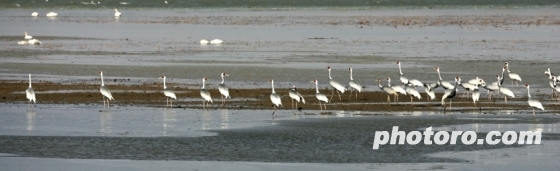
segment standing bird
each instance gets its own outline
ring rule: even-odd
[[[463,95],[464,95],[463,98],[466,97],[468,98],[469,94],[469,91],[474,89],[475,87],[475,85],[467,82],[459,82],[461,83],[457,83],[462,87],[463,87],[464,90]]]
[[[162,76],[161,78],[163,79],[163,92],[166,98],[166,105],[170,106],[171,108],[172,106],[172,100],[175,99],[175,100],[177,99],[175,94],[172,90],[168,89],[167,90],[166,83],[166,76]],[[168,103],[171,102],[171,104]]]
[[[452,89],[449,89],[445,90],[445,92],[442,97],[442,106],[444,107],[444,111],[446,109],[445,100],[445,99],[449,99],[450,104],[449,106],[450,108],[452,104],[452,100],[456,95],[458,81],[459,83],[461,80],[459,76],[456,76],[455,81],[455,83]]]
[[[433,68],[437,71],[439,78],[438,84],[445,89],[452,89],[454,88],[452,84],[446,81],[443,81],[440,73],[440,69],[437,67]]]
[[[518,76],[520,75],[512,72],[510,72],[509,67],[509,66],[508,62],[505,62],[506,67],[504,68],[507,69],[508,75],[511,80],[512,80],[512,84],[513,86],[513,81],[515,81],[516,85],[517,87],[518,85],[518,81],[522,81],[520,76]]]
[[[528,84],[524,85],[527,87],[528,95],[528,103],[531,108],[532,106],[533,112],[534,117],[535,115],[535,108],[540,109],[544,111],[544,107],[542,105],[538,100],[534,99],[531,98],[529,89],[529,85]]]
[[[324,106],[326,111],[326,104],[329,103],[329,99],[327,99],[327,97],[323,94],[319,92],[318,85],[318,81],[316,80],[311,81],[316,84],[316,98],[318,99],[321,112],[323,110],[321,105],[321,101],[325,102],[325,105]]]
[[[224,76],[229,76],[229,75],[225,73],[221,73],[222,82],[220,83],[218,89],[219,87],[219,92],[221,93],[222,99],[222,105],[225,105],[225,99],[229,98],[231,99],[231,97],[230,97],[228,88],[225,84],[225,81]]]
[[[503,94],[504,94],[505,103],[507,103],[507,98],[508,96],[512,98],[514,98],[515,97],[513,93],[509,88],[505,87],[503,87],[501,83],[498,84],[499,90],[499,92]]]
[[[26,91],[26,96],[29,101],[30,108],[32,104],[34,106],[36,103],[36,98],[34,90],[32,87],[31,80],[31,74],[29,74],[29,86],[27,90]]]
[[[116,17],[120,17],[121,16],[121,12],[118,12],[118,11],[115,7],[114,12],[115,10],[114,16]]]
[[[382,86],[382,81],[383,80],[379,79],[376,81],[380,84],[378,84],[379,88],[387,94],[387,101],[390,106],[390,95],[392,95],[396,96],[397,94],[397,92],[389,86]]]
[[[400,61],[396,61],[398,62],[396,63],[399,67],[400,77],[401,82],[407,84],[409,83],[408,77],[407,79],[402,72],[401,68],[401,64]]]
[[[296,86],[295,88],[295,84],[291,90],[290,88],[289,95],[289,96],[292,100],[292,110],[294,109],[293,107],[294,103],[293,103],[295,99],[296,103],[296,109],[298,109],[298,106],[297,106],[300,101],[302,101],[305,105],[305,100],[302,95],[298,92]]]
[[[209,44],[209,41],[206,39],[201,39],[200,42],[201,45],[204,45]]]
[[[222,44],[223,42],[223,40],[219,39],[214,39],[210,41],[210,44]]]
[[[277,110],[278,107],[281,106],[282,106],[281,97],[275,92],[274,88],[274,84],[273,80],[270,80],[270,82],[272,86],[272,92],[270,96],[271,101],[273,104],[274,108],[274,112],[271,114],[274,115]]]
[[[331,96],[329,100],[330,101],[331,101],[334,94],[335,89],[336,89],[339,96],[340,101],[341,99],[341,94],[340,96],[341,92],[343,94],[346,90],[346,88],[336,81],[332,79],[331,74],[331,68],[332,67],[328,66],[329,78],[330,79],[329,82],[330,84],[333,88]]]
[[[30,35],[29,36],[26,30],[24,33],[25,34],[24,39],[26,40],[30,40],[34,38]]]
[[[208,106],[208,102],[214,103],[213,102],[211,96],[209,92],[205,87],[205,81],[209,80],[205,77],[202,81],[203,81],[201,91],[200,89],[200,94],[203,99],[203,103],[202,104],[203,108],[205,108],[205,104],[204,104],[206,101],[206,106]]]
[[[391,85],[391,81],[390,77],[387,77],[388,84],[388,88],[389,87],[398,93],[405,95],[407,95],[406,90],[401,86],[397,85],[393,86]],[[394,94],[394,101],[398,103],[398,94]]]
[[[33,17],[37,17],[39,14],[36,12],[34,12],[30,15]]]
[[[103,97],[104,107],[105,108],[105,103],[108,108],[110,107],[110,100],[114,100],[114,99],[110,91],[104,84],[103,75],[102,71],[100,71],[99,74],[101,78],[102,83],[101,84],[100,91]],[[106,104],[105,102],[105,98],[106,99],[107,102]]]
[[[488,90],[488,97],[487,97],[490,101],[491,99],[491,98],[494,93],[492,92],[497,91],[499,92],[499,88],[498,83],[500,81],[496,82],[496,84],[487,84],[484,82],[481,83],[481,86],[486,89]],[[499,81],[500,80],[500,76],[498,75],[496,75],[496,77]]]
[[[558,95],[556,93],[556,82],[554,78],[555,78],[551,72],[550,74],[550,69],[547,70],[549,71],[545,71],[545,75],[547,75],[549,80],[549,86],[550,86],[552,90],[551,99],[554,98],[555,94],[558,98]]]
[[[479,80],[478,77],[475,79],[480,81],[476,83],[475,84],[473,90],[472,96],[473,102],[473,103],[475,106],[476,108],[476,102],[479,101],[480,93],[478,86],[479,86],[479,83],[482,83],[482,80]]]
[[[405,85],[405,89],[407,94],[410,95],[411,101],[411,105],[413,105],[413,97],[415,97],[419,99],[421,99],[421,95],[420,94],[412,84],[403,84]]]
[[[351,66],[349,69],[350,73],[350,77],[349,86],[351,87],[350,91],[351,90],[349,98],[351,98],[352,91],[355,90],[356,90],[356,98],[357,100],[357,96],[360,91],[361,93],[362,86],[359,84],[353,81],[352,73],[353,69]]]
[[[557,81],[558,78],[553,76],[552,79],[553,77],[554,89],[557,93],[560,92],[560,86],[557,86],[557,83],[558,79]]]

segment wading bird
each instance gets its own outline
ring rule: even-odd
[[[31,78],[31,74],[29,74],[29,86],[27,90],[26,91],[26,96],[29,101],[29,105],[30,107],[35,105],[36,103],[36,98],[34,90],[32,87]]]
[[[350,91],[351,90],[349,98],[351,98],[352,91],[355,90],[356,90],[356,98],[357,100],[357,96],[360,91],[361,93],[362,86],[359,84],[353,81],[353,77],[352,75],[353,69],[351,66],[349,69],[350,73],[350,77],[349,86],[351,87]]]
[[[277,110],[278,107],[282,106],[281,97],[275,92],[274,88],[274,84],[273,80],[270,80],[270,82],[272,86],[272,92],[270,96],[271,101],[273,104],[274,108],[274,112],[271,114],[274,115]]]
[[[110,91],[104,84],[103,75],[102,71],[100,71],[99,74],[101,78],[102,83],[101,84],[100,91],[103,97],[104,107],[104,109],[106,104],[107,108],[110,108],[110,100],[114,100],[114,99]],[[107,99],[107,103],[105,103],[105,99]]]
[[[382,81],[383,80],[379,79],[376,81],[380,84],[378,84],[379,88],[387,94],[387,101],[390,106],[390,95],[392,95],[397,96],[397,92],[394,90],[389,86],[384,86],[380,83],[382,83]]]
[[[30,15],[33,17],[37,17],[39,14],[36,12],[34,12]]]
[[[163,79],[163,92],[166,98],[166,105],[171,107],[173,106],[172,104],[172,100],[175,99],[175,100],[177,99],[175,94],[172,90],[168,89],[167,90],[166,83],[166,76],[162,76],[161,79]]]
[[[120,17],[121,16],[121,12],[118,12],[118,11],[115,7],[114,12],[115,10],[114,16],[116,17]]]
[[[529,85],[528,84],[524,85],[527,87],[528,95],[528,103],[531,108],[532,106],[533,112],[534,117],[535,115],[535,108],[540,109],[544,111],[544,107],[542,105],[538,100],[534,99],[531,98],[530,93]]]
[[[58,14],[54,12],[50,12],[45,15],[48,17],[54,17],[58,15]]]
[[[405,85],[405,89],[407,94],[410,95],[411,101],[411,105],[413,105],[413,97],[415,97],[419,99],[421,99],[421,95],[420,94],[412,84],[403,84]]]
[[[330,85],[333,87],[332,93],[330,98],[329,101],[332,101],[332,98],[334,94],[335,88],[339,96],[339,100],[341,100],[341,93],[343,94],[346,90],[346,88],[336,81],[332,79],[331,74],[331,68],[332,67],[328,66],[329,80]]]
[[[25,34],[24,39],[26,40],[30,40],[34,38],[30,35],[29,36],[26,30],[24,33]]]
[[[218,39],[214,39],[210,41],[210,44],[221,44],[224,42],[222,40]]]
[[[443,81],[441,76],[439,67],[437,67],[433,68],[437,71],[439,78],[439,82],[438,80],[439,85],[445,89],[452,89],[454,88],[452,84],[446,81]]]
[[[208,102],[213,103],[211,96],[209,92],[205,87],[205,81],[209,80],[205,77],[204,79],[203,77],[202,87],[200,91],[200,94],[203,99],[203,103],[202,104],[203,108],[205,108],[205,103],[206,101],[206,106],[208,106]]]
[[[494,93],[494,91],[495,91],[499,92],[499,88],[498,83],[500,81],[494,83],[497,83],[495,84],[487,84],[484,82],[481,83],[481,86],[486,89],[488,90],[488,95],[487,97],[490,101],[491,99],[491,98]],[[496,78],[499,80],[500,80],[500,76],[498,75],[496,75]]]
[[[514,98],[515,97],[513,93],[509,88],[505,87],[503,87],[501,83],[498,84],[499,90],[499,92],[503,94],[504,94],[505,103],[507,103],[507,98],[508,96],[512,98]]]
[[[389,87],[393,90],[400,94],[407,95],[406,90],[401,86],[397,85],[393,86],[391,85],[391,81],[390,77],[387,77],[388,84],[388,88]],[[398,94],[394,94],[394,101],[398,103]]]
[[[229,98],[231,99],[231,97],[230,97],[228,88],[225,84],[225,80],[224,78],[225,76],[229,76],[229,75],[225,73],[221,73],[222,82],[220,83],[218,89],[219,87],[219,92],[221,93],[222,101],[222,105],[225,105],[225,99]]]
[[[401,68],[401,64],[400,61],[396,61],[398,62],[396,64],[398,65],[400,74],[400,79],[402,83],[408,84],[409,82],[408,78],[406,78],[402,72]]]
[[[201,45],[209,44],[209,41],[205,39],[201,39],[200,42]]]
[[[456,95],[458,81],[459,83],[461,80],[459,76],[456,76],[455,79],[455,84],[454,84],[452,89],[449,89],[445,90],[445,92],[442,97],[442,106],[444,107],[444,111],[446,109],[445,100],[448,99],[449,99],[449,107],[453,106],[452,105],[452,100]]]
[[[512,72],[510,72],[509,67],[509,66],[508,62],[505,62],[506,67],[504,68],[507,69],[508,75],[509,77],[512,81],[512,86],[514,81],[515,81],[516,85],[517,87],[518,85],[518,81],[522,81],[520,76],[518,76],[520,75]]]
[[[300,101],[304,103],[302,104],[305,104],[305,100],[302,95],[298,92],[296,87],[294,84],[293,87],[289,92],[289,96],[292,100],[292,111],[294,108],[294,99],[296,102],[296,109],[298,109],[298,104]]]
[[[425,89],[425,93],[426,91],[428,101],[433,100],[437,99],[436,98],[435,91],[433,90],[437,87],[437,83],[433,83],[431,84],[424,83],[423,86]]]
[[[476,107],[476,102],[479,101],[480,93],[478,86],[479,84],[480,82],[481,84],[482,80],[479,80],[478,77],[475,79],[480,81],[479,82],[479,83],[475,83],[473,90],[472,97],[474,106]]]
[[[327,97],[323,94],[319,92],[318,86],[318,82],[319,81],[315,80],[311,82],[315,83],[316,87],[316,98],[318,99],[321,112],[323,110],[321,105],[321,101],[325,102],[325,105],[324,106],[326,111],[326,104],[329,103],[329,99],[327,99]]]

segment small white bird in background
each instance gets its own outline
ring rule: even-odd
[[[104,107],[104,109],[106,105],[108,109],[110,106],[109,104],[110,100],[114,100],[114,99],[110,91],[107,87],[105,87],[103,79],[103,74],[101,70],[99,73],[100,77],[101,75],[101,79],[102,83],[101,84],[100,91],[103,97]],[[105,99],[107,99],[107,103],[105,103]]]
[[[38,12],[34,12],[30,15],[33,17],[37,17],[39,15]]]
[[[349,100],[351,97],[352,91],[355,90],[356,90],[356,98],[357,100],[357,96],[360,91],[361,93],[362,86],[359,84],[353,81],[353,75],[352,77],[353,68],[351,67],[349,68],[350,74],[350,79],[349,84],[351,92],[350,93]]]
[[[522,81],[520,76],[519,75],[519,74],[514,73],[509,70],[509,66],[508,62],[505,62],[506,67],[504,68],[507,70],[509,78],[512,80],[512,86],[514,81],[515,81],[516,85],[517,87],[518,85],[518,81]]]
[[[221,93],[222,99],[222,105],[225,105],[225,99],[229,98],[231,99],[231,97],[230,97],[228,88],[225,84],[225,81],[224,76],[229,76],[229,75],[225,73],[221,73],[221,75],[222,81],[220,85],[219,83],[219,92]]]
[[[318,86],[318,82],[319,81],[315,80],[311,82],[314,83],[315,83],[316,87],[316,98],[318,99],[321,112],[323,110],[321,105],[321,101],[325,102],[325,105],[324,106],[326,111],[326,104],[329,103],[329,99],[323,94],[319,92]]]
[[[204,45],[209,44],[209,41],[205,39],[201,39],[200,42],[201,45]]]
[[[294,99],[296,102],[296,109],[300,109],[298,108],[298,104],[301,100],[302,101],[304,105],[305,104],[305,100],[302,95],[298,92],[296,87],[294,84],[293,87],[289,92],[289,96],[292,100],[292,110],[294,109],[293,107],[294,105],[293,106],[294,103]]]
[[[274,112],[271,114],[274,115],[277,110],[278,107],[282,106],[281,97],[275,92],[274,88],[274,84],[273,80],[270,80],[270,82],[272,86],[272,92],[270,96],[271,101],[273,104],[274,108]]]
[[[24,37],[25,40],[30,40],[34,38],[30,35],[29,36],[26,30],[24,33],[25,36]]]
[[[33,45],[39,45],[43,43],[36,39],[32,39],[28,41],[28,44]]]
[[[36,104],[36,98],[34,90],[32,87],[31,80],[31,74],[29,74],[29,86],[27,90],[26,91],[26,96],[29,101],[29,107],[37,105]]]
[[[28,41],[18,41],[18,45],[27,45],[28,43]]]
[[[164,4],[168,4],[168,2],[167,1],[163,1],[166,3]]]
[[[163,92],[166,97],[166,104],[167,106],[172,107],[173,105],[172,106],[172,102],[173,98],[175,100],[177,99],[175,94],[172,90],[168,89],[167,90],[166,83],[166,76],[162,76],[161,78],[163,79]],[[171,102],[170,104],[168,103]]]
[[[219,39],[214,39],[210,41],[210,44],[222,44],[223,41]]]
[[[532,106],[533,112],[534,117],[535,115],[535,108],[540,109],[544,111],[545,110],[541,103],[537,100],[536,99],[532,99],[530,95],[529,86],[528,84],[524,85],[527,87],[528,95],[528,103],[531,108]]]
[[[119,12],[115,7],[114,12],[115,10],[114,16],[116,17],[120,17],[121,16],[121,12]]]
[[[48,17],[54,17],[58,15],[58,14],[54,12],[50,12],[45,15]]]
[[[211,96],[209,92],[205,87],[205,81],[209,80],[205,77],[206,78],[203,78],[202,88],[201,89],[200,94],[203,99],[203,103],[202,105],[204,109],[205,107],[205,103],[206,101],[206,106],[208,106],[208,102],[214,103],[213,102]]]

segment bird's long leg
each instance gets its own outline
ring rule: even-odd
[[[324,106],[325,110],[328,110],[326,108],[326,104],[327,104],[326,102]]]
[[[277,109],[276,105],[272,105],[274,106],[274,112],[271,114],[274,115]]]
[[[389,106],[390,104],[390,95],[387,95],[387,100]]]
[[[332,101],[333,95],[334,97],[334,92],[335,88],[333,87],[332,86],[332,91],[331,96],[329,100],[330,101]]]
[[[295,105],[296,103],[296,110],[300,109],[298,107],[298,102],[296,101]]]
[[[203,110],[205,108],[204,105],[204,101],[203,99],[202,104]]]
[[[111,99],[107,98],[107,107],[109,110],[110,106],[110,100]]]
[[[170,107],[173,107],[172,102],[173,99],[169,99],[170,103]]]
[[[319,103],[320,109],[322,112],[322,106],[320,100]]]
[[[294,100],[293,99],[291,100],[292,110],[295,108],[293,108],[294,102],[293,104]],[[296,104],[297,104],[297,103],[296,102]]]
[[[356,92],[356,101],[358,99],[357,96],[359,92],[357,90]]]
[[[505,102],[506,104],[507,102],[507,95],[504,94]]]
[[[533,115],[535,118],[535,108],[533,108]]]
[[[349,100],[351,100],[351,96],[353,91],[353,88],[350,88],[350,92],[351,91],[349,96]]]
[[[450,99],[450,109],[452,106],[452,99]]]
[[[104,106],[103,106],[105,110],[106,103],[105,105],[105,98],[106,97],[102,96],[103,98]]]
[[[337,90],[336,92],[337,92],[339,96],[339,100],[341,101],[341,96],[340,91]]]

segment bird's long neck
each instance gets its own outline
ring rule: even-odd
[[[222,84],[224,84],[225,80],[224,79],[224,75],[222,73],[222,77],[221,75],[222,79],[221,85]]]
[[[456,91],[457,89],[458,82],[461,80],[456,80],[454,86],[453,91]]]
[[[328,71],[329,73],[329,79],[333,80],[332,79],[331,75],[331,71],[330,67]]]
[[[101,79],[102,83],[101,86],[104,86],[103,75],[101,73],[100,77],[101,75]]]
[[[442,79],[442,78],[439,70],[437,70],[437,71],[439,78],[440,82]]]
[[[380,81],[378,84],[379,88],[383,88],[382,84],[381,83]]]
[[[166,78],[163,78],[163,88],[166,89]]]
[[[205,80],[203,79],[202,89],[206,88],[205,87]]]
[[[318,87],[318,83],[316,82],[315,81],[316,87],[316,93],[319,93]]]
[[[272,89],[272,93],[275,93],[274,87],[274,83],[272,82],[271,81]]]
[[[529,87],[527,87],[528,95],[528,99],[531,99],[530,90],[529,92]]]
[[[398,67],[399,65],[399,69],[400,75],[403,75],[401,68],[401,65],[399,63]]]
[[[390,81],[390,79],[388,79],[387,81],[388,83],[389,88],[391,86]]]
[[[31,80],[31,74],[29,74],[29,87],[32,87]]]
[[[352,70],[350,70],[350,80],[353,80],[352,74]]]

